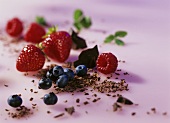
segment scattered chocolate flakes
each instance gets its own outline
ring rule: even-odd
[[[167,115],[167,112],[163,112],[162,115]]]
[[[130,75],[129,74],[128,72],[126,72],[122,74],[126,75]]]
[[[73,107],[65,108],[65,110],[66,112],[71,115],[75,112],[75,108],[72,106]]]
[[[76,103],[79,103],[80,101],[79,97],[77,100],[76,98]]]
[[[57,115],[53,117],[55,118],[58,118],[64,116],[64,113],[62,113],[60,114]]]
[[[9,109],[5,109],[5,111],[9,111]]]
[[[115,72],[115,74],[119,76],[120,74]]]
[[[77,61],[74,62],[74,67],[75,67],[82,64],[86,65],[87,68],[94,68],[96,65],[96,61],[98,57],[99,53],[97,45],[96,46],[90,49],[85,50],[81,52],[79,56]]]
[[[122,107],[122,106],[117,103],[114,103],[113,106],[113,110],[114,112],[118,110],[119,108],[121,111]]]
[[[132,112],[131,114],[132,116],[136,115],[136,112]]]
[[[151,113],[149,112],[145,112],[149,115]]]
[[[86,114],[88,114],[88,111],[85,111]]]
[[[100,100],[102,98],[98,98],[96,99],[95,99],[91,102],[96,102]]]
[[[151,108],[151,111],[154,113],[156,113],[156,108]]]
[[[65,100],[64,103],[67,103],[68,101],[69,100]]]
[[[4,84],[5,87],[8,87],[8,85]]]
[[[48,111],[47,110],[47,114],[50,114],[52,112]]]
[[[33,84],[35,81],[36,80],[32,80]]]
[[[33,97],[31,97],[30,100],[31,102],[33,99]]]
[[[16,108],[14,112],[8,112],[9,117],[15,118],[19,119],[24,117],[28,117],[34,113],[31,111],[32,110],[24,106],[19,106],[21,107]]]
[[[119,96],[117,100],[118,103],[129,105],[132,105],[134,103],[132,101],[122,96]]]
[[[38,91],[34,91],[34,93],[38,93]]]
[[[33,92],[33,89],[30,89],[30,92]]]
[[[89,93],[84,93],[84,95],[89,95]]]
[[[87,101],[85,101],[84,104],[85,105],[89,104],[89,102]]]

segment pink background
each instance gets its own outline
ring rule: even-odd
[[[169,50],[170,42],[170,14],[169,16],[170,8],[170,4],[169,0],[90,0],[55,0],[57,1],[51,0],[0,0],[0,29],[3,34],[5,34],[4,30],[6,22],[13,17],[18,17],[24,21],[26,25],[33,21],[36,15],[44,16],[49,23],[53,25],[58,24],[60,30],[68,30],[72,25],[73,20],[72,14],[75,9],[80,8],[84,11],[85,15],[89,15],[92,19],[93,23],[91,29],[82,31],[80,35],[88,40],[88,47],[93,47],[95,44],[91,42],[94,41],[98,44],[100,53],[105,52],[112,52],[117,56],[119,60],[125,60],[127,63],[119,63],[118,69],[122,69],[123,72],[128,72],[130,76],[120,76],[120,78],[125,78],[129,86],[130,91],[119,93],[140,105],[138,106],[124,106],[122,112],[112,112],[112,105],[116,100],[116,98],[111,98],[101,94],[97,94],[103,99],[95,104],[91,104],[77,108],[75,100],[79,98],[84,101],[86,97],[82,94],[76,94],[73,96],[70,94],[58,94],[59,102],[54,106],[46,106],[40,98],[50,91],[37,90],[37,84],[38,80],[31,76],[25,76],[16,70],[15,65],[18,53],[11,53],[11,49],[18,48],[20,51],[26,43],[22,42],[16,45],[11,43],[10,47],[4,47],[4,41],[0,41],[0,119],[0,123],[25,123],[38,122],[42,123],[51,122],[73,123],[77,122],[84,123],[90,122],[101,123],[105,122],[110,123],[121,123],[125,122],[134,123],[152,123],[169,123],[170,121],[170,62]],[[33,115],[26,119],[24,118],[18,120],[16,119],[9,118],[5,110],[6,109],[13,110],[7,103],[8,95],[21,93],[24,101],[23,105],[31,107],[31,104],[29,100],[30,97],[34,97],[33,103],[38,103],[38,111],[35,111]],[[126,45],[122,47],[111,44],[104,44],[103,41],[106,36],[113,33],[118,30],[124,30],[128,32],[128,34],[123,40],[125,41]],[[64,112],[64,107],[75,106],[76,112],[72,116],[66,115],[63,117],[56,119],[52,117],[58,114]],[[80,52],[72,50],[69,60],[75,60]],[[148,115],[145,113],[155,106],[157,113]],[[32,88],[40,92],[37,94],[33,94],[28,90]],[[102,30],[106,31],[106,34],[94,31],[95,30]],[[136,116],[131,116],[131,112],[136,112]],[[168,112],[167,116],[162,115],[163,112]],[[36,80],[34,84],[31,82],[32,78]],[[50,114],[46,113],[49,109],[52,113]],[[69,103],[62,103],[67,99]],[[5,84],[9,85],[8,88],[3,85]],[[27,91],[23,90],[27,87]],[[88,110],[88,114],[84,113]],[[106,78],[106,75],[101,77]]]

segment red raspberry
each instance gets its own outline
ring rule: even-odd
[[[24,39],[28,42],[36,43],[40,43],[43,39],[43,37],[45,34],[46,33],[44,28],[38,24],[36,23],[31,23],[31,26],[30,24],[29,28],[26,33],[24,37]]]
[[[101,72],[101,73],[108,74],[112,73],[116,71],[118,65],[118,61],[116,57],[116,56],[111,53],[103,53],[99,56],[98,57],[98,58],[96,62],[97,66],[97,70]]]
[[[9,20],[6,25],[6,31],[10,36],[15,37],[19,36],[22,32],[23,30],[23,25],[21,21],[17,18],[12,18],[14,19]]]

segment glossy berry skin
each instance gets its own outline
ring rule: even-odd
[[[40,49],[35,46],[30,44],[31,45],[27,45],[21,50],[23,51],[21,51],[16,63],[16,67],[18,71],[23,72],[36,71],[42,68],[45,62],[45,59],[44,54]]]
[[[73,70],[66,68],[64,68],[64,73],[68,76],[69,80],[72,80],[73,79],[75,75],[73,71]]]
[[[69,33],[68,33],[64,31],[57,31],[59,32],[54,32],[51,34],[47,36],[47,37],[42,43],[43,50],[46,55],[51,58],[57,61],[62,62],[63,62],[69,58],[67,57],[69,57],[72,44],[72,39]]]
[[[28,42],[36,43],[40,43],[43,39],[43,37],[46,33],[44,28],[40,25],[36,23],[31,23],[25,35],[24,36],[24,40]]]
[[[56,85],[60,88],[64,88],[68,83],[69,79],[67,75],[65,74],[62,75],[61,74],[56,82]]]
[[[20,96],[16,95],[11,95],[7,100],[8,104],[12,107],[16,107],[14,108],[21,106],[22,102],[22,98]]]
[[[57,77],[56,78],[53,74],[53,68],[51,69],[48,71],[47,70],[46,77],[48,78],[52,80],[52,81],[56,81]]]
[[[76,67],[76,72],[77,76],[80,76],[81,77],[86,75],[87,73],[87,67],[84,65],[80,65]]]
[[[23,30],[23,25],[20,19],[18,18],[14,18],[10,20],[9,20],[6,25],[6,31],[10,36],[15,37],[20,36]]]
[[[55,66],[53,69],[53,75],[56,77],[58,77],[64,73],[64,71],[62,67],[60,66]]]
[[[58,97],[52,92],[48,93],[50,94],[45,94],[43,100],[46,105],[53,105],[57,103],[58,99]]]
[[[49,89],[52,85],[52,80],[48,78],[43,78],[39,80],[38,84],[40,88],[45,90]]]
[[[97,70],[102,73],[107,74],[108,74],[112,73],[116,71],[118,65],[118,61],[116,57],[116,56],[111,53],[102,53],[102,54],[98,56],[98,58],[96,62],[97,66]]]

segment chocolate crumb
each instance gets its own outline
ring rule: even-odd
[[[30,89],[31,92],[33,92],[33,89]]]
[[[84,95],[89,95],[89,93],[85,93]]]
[[[8,85],[4,84],[5,87],[8,87]]]
[[[47,114],[50,114],[52,112],[48,111],[47,110]]]
[[[145,112],[149,115],[151,113],[149,112]]]
[[[163,112],[162,115],[167,115],[167,112]]]
[[[156,113],[156,108],[151,108],[151,111],[153,111],[153,113]]]
[[[87,101],[85,101],[84,104],[85,105],[89,104],[89,102]]]
[[[65,110],[66,112],[71,115],[75,112],[75,108],[72,106],[73,107],[65,108]]]
[[[88,114],[88,111],[85,111],[86,114]]]
[[[58,118],[64,116],[64,113],[62,113],[60,114],[57,115],[53,117],[55,118]]]
[[[9,109],[5,109],[5,111],[9,111]]]
[[[136,115],[136,112],[132,112],[131,114],[132,116]]]
[[[64,103],[67,103],[68,101],[69,100],[65,100]]]
[[[79,103],[80,101],[79,97],[77,100],[76,98],[76,103]]]
[[[30,100],[31,102],[33,99],[33,97],[31,97]]]
[[[33,84],[35,81],[36,80],[32,80]]]

